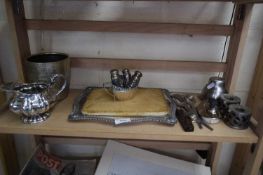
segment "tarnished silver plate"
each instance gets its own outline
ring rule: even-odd
[[[171,99],[169,91],[165,89],[161,89],[165,98],[170,106],[170,110],[168,114],[163,116],[131,116],[127,117],[127,116],[123,117],[119,116],[118,117],[114,116],[104,115],[91,115],[83,114],[82,112],[82,108],[85,103],[87,100],[87,98],[91,92],[96,88],[93,87],[87,87],[74,101],[72,113],[68,116],[68,120],[71,121],[87,121],[102,122],[115,125],[121,125],[138,123],[147,122],[155,122],[169,125],[173,125],[177,122],[176,115],[176,106],[172,99]]]

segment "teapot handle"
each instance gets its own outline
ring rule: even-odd
[[[54,74],[50,79],[50,85],[48,86],[51,86],[56,83],[56,79],[58,78],[62,78],[64,81],[63,86],[57,91],[55,95],[55,99],[57,99],[57,95],[58,97],[63,91],[66,87],[67,83],[67,80],[66,80],[64,75],[60,74]]]

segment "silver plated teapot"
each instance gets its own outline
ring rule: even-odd
[[[62,92],[66,86],[66,81],[64,76],[60,74],[54,74],[50,79],[50,83],[40,83],[42,82],[34,83],[8,83],[1,86],[0,89],[8,92],[12,92],[14,95],[9,105],[9,109],[13,112],[17,114],[21,115],[21,120],[25,123],[29,124],[34,123],[38,123],[44,121],[48,118],[50,114],[48,112],[56,103],[58,101],[57,98]],[[58,87],[62,79],[62,86]]]

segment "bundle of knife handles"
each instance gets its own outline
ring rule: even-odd
[[[199,114],[194,104],[194,100],[193,96],[178,94],[174,94],[173,93],[172,98],[176,105],[177,106],[176,115],[182,127],[185,132],[192,132],[194,131],[194,127],[193,122],[196,122],[199,128],[202,129],[203,127],[203,126],[212,131],[213,131],[213,128],[205,121],[202,118]]]

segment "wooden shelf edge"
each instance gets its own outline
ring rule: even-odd
[[[108,133],[102,132],[96,132],[92,131],[91,133],[84,132],[80,132],[76,133],[69,130],[61,130],[58,128],[57,130],[29,129],[31,128],[25,129],[26,128],[20,129],[16,128],[18,129],[10,128],[11,129],[6,128],[6,130],[2,131],[1,130],[1,134],[18,134],[39,135],[43,136],[64,137],[77,137],[95,139],[119,139],[132,140],[163,141],[167,141],[200,142],[219,142],[240,143],[248,143],[250,144],[257,143],[258,139],[256,135],[252,137],[248,138],[240,137],[233,138],[226,136],[199,136],[201,135],[191,136],[181,135],[173,136],[157,134],[158,135],[148,134],[143,134],[143,136],[133,133],[119,133],[113,132],[115,133],[106,132]]]
[[[243,4],[250,3],[262,3],[263,1],[261,0],[182,0],[184,1],[188,1],[192,2],[190,1],[201,2],[230,2]],[[134,0],[137,1],[151,1],[155,2],[155,1],[159,2],[157,1],[163,2],[161,1],[170,2],[175,1],[173,2],[179,1],[183,1],[181,0]],[[129,0],[70,0],[73,1],[131,1]]]
[[[189,61],[183,61],[161,60],[152,60],[130,59],[123,59],[101,58],[88,58],[78,57],[75,57],[71,58],[71,63],[72,67],[79,68],[88,68],[92,69],[97,68],[109,69],[116,68],[120,69],[123,68],[135,69],[146,70],[157,70],[174,71],[205,72],[225,72],[226,68],[226,63],[214,62]]]
[[[174,147],[183,149],[187,149],[192,148],[191,144],[193,144],[196,149],[201,150],[206,150],[210,148],[210,143],[208,142],[201,142],[197,144],[197,143],[182,142],[162,141],[155,141],[147,140],[149,141],[134,140],[120,139],[117,141],[127,144],[139,147],[149,148],[158,146],[159,148],[161,147],[165,147],[165,149],[174,149]],[[108,139],[98,139],[94,138],[94,139],[85,138],[65,137],[47,136],[43,136],[42,138],[45,143],[52,144],[68,144],[87,145],[98,145],[96,146],[102,145],[106,145]]]
[[[56,105],[52,111],[48,120],[40,124],[30,125],[24,124],[20,121],[19,116],[9,111],[2,112],[0,116],[0,134],[25,134],[34,135],[68,137],[81,137],[85,138],[108,139],[142,140],[163,141],[173,141],[196,142],[216,142],[257,143],[258,138],[250,128],[246,130],[237,130],[227,127],[223,122],[213,125],[214,131],[210,131],[206,128],[200,129],[195,124],[195,132],[189,133],[183,131],[179,123],[172,127],[168,126],[151,123],[145,123],[136,125],[115,127],[107,124],[86,121],[76,122],[68,122],[68,116],[71,112],[73,103],[76,97],[80,94],[81,90],[75,90],[71,89],[67,98]]]
[[[117,32],[140,33],[155,33],[174,34],[178,34],[195,35],[193,34],[202,35],[217,35],[228,36],[232,34],[233,30],[233,26],[228,25],[206,24],[192,24],[170,23],[164,23],[142,22],[128,22],[106,21],[98,21],[76,20],[47,20],[29,19],[25,20],[28,31],[29,30],[51,30],[74,31],[82,31],[105,32]]]

